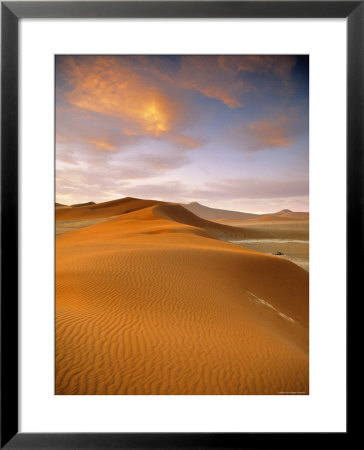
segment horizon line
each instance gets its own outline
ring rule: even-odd
[[[61,203],[55,200],[55,204],[58,204],[62,206],[66,206],[70,207],[77,206],[85,206],[89,204],[95,204],[110,203],[115,201],[128,199],[133,200],[142,200],[157,201],[161,202],[174,204],[185,205],[197,204],[206,208],[217,210],[222,210],[232,212],[244,213],[260,215],[269,214],[274,214],[271,212],[257,212],[243,211],[234,209],[216,208],[206,205],[197,201],[192,201],[187,203],[181,202],[176,202],[163,200],[159,200],[154,198],[141,198],[137,197],[125,196],[126,197],[121,197],[110,200],[95,202],[91,200],[84,202],[79,202],[68,204]],[[274,213],[285,211],[301,213],[305,213],[309,214],[309,211],[299,211],[293,210],[289,208],[281,208],[283,209],[274,210]]]

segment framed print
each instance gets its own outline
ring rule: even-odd
[[[363,256],[356,249],[362,237],[362,40],[363,2],[153,2],[2,2],[2,180],[1,445],[6,448],[244,448],[265,446],[273,440],[282,445],[335,434],[345,444],[347,437],[346,306],[359,284]]]

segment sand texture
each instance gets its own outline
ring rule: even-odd
[[[66,395],[167,394],[309,394],[308,348],[308,272],[290,261],[218,239],[234,236],[252,239],[272,236],[269,229],[210,222],[195,215],[182,206],[163,202],[128,198],[106,203],[56,209],[57,224],[64,227],[65,223],[91,221],[83,227],[71,226],[56,237],[56,394]]]

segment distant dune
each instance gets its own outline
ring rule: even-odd
[[[95,205],[95,202],[88,202],[86,203],[72,204],[71,207],[77,207],[90,206]]]
[[[56,221],[56,236],[58,236],[67,232],[78,229],[86,227],[110,219],[107,217],[105,218],[88,219],[80,220],[76,220]]]
[[[191,203],[183,205],[186,209],[190,211],[200,217],[209,220],[217,220],[222,219],[233,220],[231,219],[243,220],[250,219],[259,216],[256,214],[242,212],[211,208],[203,205],[197,202],[191,202]]]
[[[68,208],[69,206],[62,204],[56,202],[55,205],[56,209],[59,208]]]
[[[139,394],[203,395],[216,394],[308,394],[308,273],[291,262],[219,240],[216,236],[239,232],[247,234],[268,232],[248,229],[243,230],[202,219],[180,205],[156,201],[127,198],[111,202],[56,210],[57,221],[91,220],[110,217],[110,219],[64,233],[56,238],[56,394],[70,395]]]
[[[63,224],[67,226],[69,221],[72,221],[69,226],[73,226],[77,222],[81,225],[82,221],[86,221],[109,217],[113,217],[135,211],[141,210],[151,206],[156,206],[155,213],[161,217],[205,230],[212,236],[224,240],[233,240],[251,238],[269,238],[273,235],[268,231],[251,230],[247,228],[241,228],[209,221],[197,216],[180,204],[168,203],[161,201],[138,199],[127,197],[122,199],[96,204],[91,202],[74,208],[56,210],[56,220],[65,222]]]
[[[261,219],[267,219],[272,218],[283,219],[304,220],[308,220],[309,218],[309,213],[307,212],[294,212],[287,209],[285,209],[276,213],[270,214],[265,214],[260,216]]]
[[[284,209],[275,213],[265,214],[257,214],[219,209],[211,208],[203,205],[197,202],[193,202],[188,204],[183,204],[182,206],[196,215],[204,219],[215,221],[225,221],[227,222],[235,220],[243,221],[244,220],[260,220],[265,221],[271,219],[272,221],[281,220],[305,220],[309,218],[309,213],[305,212],[294,212],[288,209]]]
[[[281,223],[296,221],[307,221],[309,220],[308,213],[292,213],[292,215],[290,216],[282,216],[274,214],[264,215],[257,217],[253,219],[248,219],[246,222],[253,224],[253,223],[266,222],[283,222]],[[227,224],[228,222],[232,223],[232,221],[225,221]]]
[[[60,210],[56,211],[56,220],[69,220],[92,219],[115,216],[150,206],[162,204],[165,202],[163,202],[152,200],[142,200],[129,197],[102,203],[95,204],[92,202],[79,206],[79,207],[66,210]]]
[[[259,238],[268,237],[269,233],[262,231],[254,231],[247,229],[243,229],[227,225],[220,224],[203,219],[199,217],[181,205],[173,204],[163,204],[154,209],[156,215],[160,216],[162,218],[166,218],[170,220],[199,228],[205,230],[214,237],[227,240],[232,239],[242,239],[252,237]]]

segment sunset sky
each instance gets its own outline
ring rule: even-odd
[[[252,212],[272,212],[285,208],[300,211],[308,211],[308,167],[309,159],[308,136],[308,56],[56,56],[56,201],[65,204],[106,201],[128,196],[186,203],[194,201],[213,207]]]

